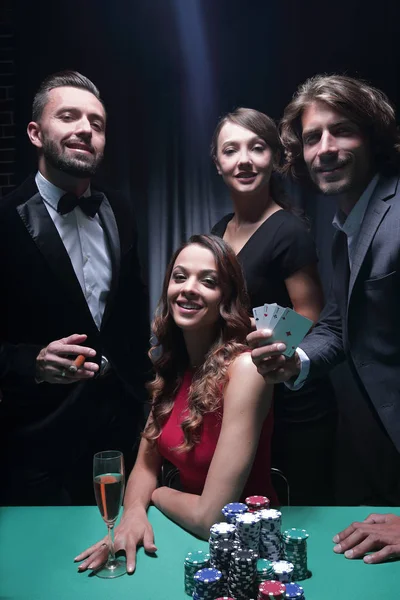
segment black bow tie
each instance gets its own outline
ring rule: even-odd
[[[94,192],[91,196],[78,198],[74,193],[65,193],[60,199],[57,206],[57,212],[62,215],[67,214],[79,206],[81,209],[87,216],[94,217],[98,211],[104,196],[101,192]]]

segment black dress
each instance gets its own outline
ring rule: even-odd
[[[333,469],[336,425],[336,404],[333,389],[328,379],[324,378],[308,383],[300,391],[292,392],[283,385],[276,386],[274,397],[275,422],[272,449],[272,465],[284,472],[290,484],[290,504],[305,505],[328,505],[334,503]],[[313,239],[302,220],[285,210],[279,210],[271,215],[253,234],[237,255],[242,265],[252,307],[275,302],[284,307],[292,306],[285,283],[286,279],[302,268],[317,263],[318,259]],[[213,234],[223,237],[229,222],[233,217],[233,212],[222,218],[212,229]],[[285,489],[274,481],[281,499],[285,501]]]

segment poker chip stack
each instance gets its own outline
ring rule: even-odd
[[[235,538],[235,533],[236,529],[235,525],[223,522],[215,524],[211,526],[210,531],[209,545],[211,561],[213,564],[215,557],[215,547],[217,543],[224,541],[233,541]]]
[[[257,600],[285,600],[285,585],[280,582],[276,581],[265,581],[259,585]]]
[[[230,565],[228,585],[229,585],[229,594],[235,598],[235,600],[247,600],[252,596],[254,589],[254,584],[256,580],[256,569],[258,554],[251,550],[238,550],[232,553],[231,561]]]
[[[213,550],[212,566],[222,572],[222,575],[220,589],[222,594],[228,594],[228,581],[230,565],[232,553],[239,549],[237,542],[229,540],[214,541]]]
[[[304,590],[301,586],[296,583],[289,583],[287,584],[286,585],[285,596],[284,596],[286,600],[305,600]]]
[[[307,566],[307,539],[309,536],[305,529],[292,528],[284,531],[282,535],[283,547],[283,556],[285,560],[289,561],[294,564],[293,580],[300,581],[309,577],[309,572]]]
[[[280,511],[272,509],[264,509],[256,513],[261,519],[260,542],[260,557],[273,561],[279,561],[281,558],[282,547],[281,534],[281,518],[282,514]]]
[[[188,553],[185,559],[184,564],[184,581],[185,593],[192,596],[194,590],[195,584],[194,577],[195,573],[201,569],[209,567],[210,563],[210,555],[201,550],[197,550]]]
[[[272,578],[285,584],[291,582],[294,569],[294,565],[292,563],[285,560],[281,560],[279,561],[272,562],[274,577]]]
[[[193,600],[213,600],[220,595],[220,583],[222,574],[219,570],[212,568],[205,568],[196,572],[194,576],[194,585]]]
[[[246,504],[238,502],[234,502],[228,504],[223,507],[222,512],[225,518],[228,523],[235,524],[237,515],[242,514],[248,511],[248,508]]]
[[[257,571],[256,578],[257,590],[262,581],[272,580],[274,579],[273,564],[272,562],[264,558],[260,558],[257,562]]]
[[[250,512],[254,512],[265,509],[269,509],[270,504],[270,500],[265,496],[260,496],[254,495],[256,496],[250,496],[245,499],[245,502],[248,508],[249,513]]]
[[[258,513],[248,513],[250,512],[236,516],[236,526],[235,539],[239,544],[242,549],[250,549],[254,551],[258,554],[259,552],[261,525],[261,518]]]

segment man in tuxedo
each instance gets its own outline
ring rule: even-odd
[[[316,76],[301,86],[285,111],[281,126],[281,133],[287,161],[286,170],[294,177],[309,177],[322,194],[337,196],[338,209],[333,223],[336,229],[333,245],[334,273],[331,294],[319,321],[292,358],[286,359],[281,352],[286,347],[279,342],[259,347],[260,340],[265,342],[271,332],[256,331],[248,336],[254,361],[267,381],[274,383],[284,381],[295,390],[306,380],[323,375],[343,360],[347,360],[359,388],[359,394],[352,395],[346,404],[341,403],[341,425],[339,441],[345,451],[346,460],[340,468],[349,470],[348,483],[353,504],[398,505],[400,501],[400,313],[398,300],[400,289],[400,147],[394,109],[383,93],[361,81],[346,76]]]
[[[124,453],[128,470],[133,463],[138,435],[143,424],[144,386],[149,367],[147,353],[149,334],[146,296],[138,264],[136,227],[131,205],[118,193],[99,190],[90,182],[102,160],[105,145],[106,113],[97,88],[89,79],[73,70],[51,75],[43,82],[34,99],[32,119],[28,126],[28,135],[38,154],[38,172],[0,202],[0,275],[3,286],[0,301],[1,370],[0,385],[3,397],[0,403],[0,462],[2,475],[0,502],[4,504],[84,504],[93,502],[92,474],[91,469],[93,453],[106,449],[121,449]],[[84,365],[78,367],[73,363],[79,354],[85,357]]]

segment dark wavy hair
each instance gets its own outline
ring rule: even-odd
[[[156,340],[149,353],[156,372],[155,378],[148,386],[152,404],[151,418],[142,436],[153,442],[159,437],[166,418],[172,410],[175,396],[181,383],[185,371],[189,366],[189,359],[181,329],[176,325],[170,311],[167,294],[172,272],[177,258],[183,249],[192,244],[196,244],[211,251],[215,259],[218,275],[218,284],[222,293],[218,331],[202,365],[195,372],[190,390],[188,402],[188,414],[182,424],[184,442],[176,449],[180,451],[188,451],[197,443],[199,430],[205,413],[215,411],[220,405],[224,387],[227,382],[229,366],[237,355],[247,350],[245,339],[250,330],[250,320],[248,314],[249,302],[243,272],[234,252],[229,245],[220,238],[213,235],[194,235],[175,252],[167,268],[161,296],[152,325],[152,330]]]
[[[387,96],[381,91],[362,80],[347,76],[335,74],[331,75],[318,75],[309,79],[298,88],[292,100],[286,108],[280,124],[280,131],[286,159],[286,163],[283,167],[283,171],[296,178],[304,177],[308,173],[303,157],[303,150],[301,117],[306,108],[316,101],[321,101],[359,126],[360,130],[366,135],[370,142],[376,167],[383,172],[392,172],[400,167],[400,137],[396,123],[395,110]]]
[[[32,120],[38,122],[42,115],[45,106],[48,100],[48,92],[59,87],[73,87],[85,90],[91,93],[100,101],[104,108],[104,104],[100,96],[100,92],[93,82],[85,76],[76,71],[70,70],[65,70],[50,75],[42,82],[34,97],[32,108]]]
[[[281,171],[279,167],[282,149],[278,128],[273,119],[261,112],[250,108],[240,107],[222,117],[219,121],[213,134],[210,149],[212,159],[216,162],[217,160],[218,139],[222,128],[228,122],[233,123],[251,131],[264,141],[271,149],[273,156],[273,161],[274,171],[271,178],[270,185],[271,196],[278,205],[289,212],[297,212],[293,207],[287,197],[279,177],[275,173]]]

